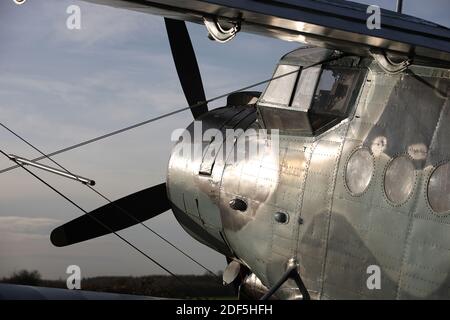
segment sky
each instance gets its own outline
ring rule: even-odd
[[[50,152],[185,106],[186,102],[176,74],[162,17],[96,5],[74,0],[28,0],[20,6],[9,0],[2,0],[0,4],[0,120],[45,152]],[[53,228],[79,216],[81,212],[20,168],[0,175],[0,278],[22,269],[39,270],[45,279],[66,278],[66,267],[73,264],[80,266],[83,277],[102,275],[130,275],[165,274],[159,268],[112,235],[64,248],[53,247],[48,238]],[[54,157],[57,161],[73,172],[95,180],[99,191],[111,199],[116,199],[164,181],[172,142],[170,138],[173,130],[186,127],[192,120],[191,114],[186,112]],[[204,26],[188,24],[200,68],[207,97],[213,97],[270,77],[277,62],[282,55],[300,46],[295,43],[242,33],[225,45],[210,41]],[[223,270],[226,264],[223,256],[200,244],[185,233],[169,211],[145,223],[214,271]],[[205,272],[138,224],[119,233],[174,272],[182,275]],[[81,184],[39,171],[33,171],[89,211],[105,204],[104,200]],[[404,12],[450,27],[450,5],[447,0],[404,0]],[[0,150],[33,159],[40,155],[0,127]],[[66,28],[67,7],[74,4],[81,8],[81,30],[70,30]],[[358,1],[394,10],[396,0]],[[0,158],[0,169],[12,165],[6,158]],[[225,100],[214,102],[211,107],[223,106]]]

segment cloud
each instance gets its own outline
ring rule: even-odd
[[[54,227],[60,224],[60,220],[53,219],[49,218],[37,217],[31,217],[9,216],[0,216],[0,233],[20,234],[33,235],[48,235],[50,230]]]
[[[81,48],[86,48],[100,44],[107,44],[112,45],[130,41],[141,38],[144,29],[146,37],[147,36],[165,31],[162,23],[162,18],[152,17],[146,14],[132,11],[124,14],[124,10],[92,4],[84,1],[74,1],[65,0],[61,1],[50,1],[39,5],[41,10],[52,13],[56,18],[46,20],[50,22],[52,27],[49,31],[49,36],[47,40],[55,44],[59,42],[66,43],[71,43]],[[80,7],[80,12],[81,30],[69,30],[66,26],[66,22],[70,15],[66,11],[70,5],[76,5]]]
[[[141,13],[125,14],[120,10],[81,3],[80,2],[81,12],[81,22],[82,20],[81,30],[76,31],[65,28],[65,25],[55,24],[54,33],[60,38],[56,39],[62,41],[76,42],[84,47],[88,47],[100,42],[107,42],[111,44],[119,42],[129,41],[141,36],[144,29],[147,36],[162,30],[161,24],[158,20],[149,18],[147,15]]]

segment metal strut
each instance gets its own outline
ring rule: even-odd
[[[13,161],[20,165],[29,165],[33,167],[41,169],[58,175],[74,180],[78,181],[86,185],[94,186],[95,185],[95,181],[91,179],[85,178],[84,177],[60,170],[56,168],[44,165],[12,154],[11,153],[8,157],[8,158]]]
[[[303,300],[310,300],[310,296],[308,291],[305,286],[298,271],[298,266],[293,259],[289,261],[288,267],[286,271],[283,275],[275,284],[260,300],[268,300],[288,279],[293,279],[296,283],[296,284],[302,295]]]

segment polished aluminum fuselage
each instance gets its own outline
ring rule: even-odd
[[[370,59],[364,68],[367,72],[348,117],[327,131],[315,136],[306,136],[280,133],[277,149],[267,137],[247,135],[246,139],[254,140],[264,151],[240,161],[232,161],[230,152],[225,158],[208,154],[212,139],[201,143],[202,153],[193,159],[173,153],[168,168],[168,191],[176,216],[185,229],[200,241],[238,261],[256,275],[266,287],[271,287],[282,275],[290,258],[298,262],[300,275],[313,298],[330,299],[374,298],[379,299],[450,298],[450,212],[436,212],[430,204],[430,177],[437,167],[450,159],[450,106],[448,97],[450,76],[449,69],[415,66],[397,74],[388,74]],[[263,127],[256,113],[257,105],[231,106],[211,111],[201,119],[205,130],[209,127],[250,129]],[[278,294],[282,298],[297,298],[298,293],[293,282],[287,282]],[[372,265],[380,269],[380,289],[368,286]],[[245,200],[249,207],[243,212],[230,208],[230,201],[237,198]],[[442,197],[434,201],[448,201],[450,182],[444,179],[441,183]],[[273,215],[282,211],[289,219],[283,223],[277,222]],[[224,140],[223,149],[227,142],[236,145],[243,136]],[[185,140],[177,144],[196,144]]]

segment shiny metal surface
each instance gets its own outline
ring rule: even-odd
[[[345,174],[345,178],[346,184],[350,192],[355,196],[361,195],[367,188],[372,179],[374,171],[374,158],[370,150],[366,148],[362,148],[354,151],[351,155],[347,163]]]
[[[414,188],[416,179],[415,167],[410,157],[405,155],[394,158],[390,163],[387,168],[384,179],[384,188],[386,193],[386,197],[395,205],[400,205],[406,202],[409,198]]]
[[[382,299],[447,298],[448,294],[444,288],[450,284],[447,276],[449,268],[447,248],[450,241],[448,234],[448,219],[436,219],[429,209],[426,200],[426,181],[433,161],[442,161],[450,152],[449,144],[444,142],[443,136],[448,133],[448,98],[440,97],[432,87],[410,75],[387,75],[375,64],[371,64],[368,80],[364,85],[355,116],[350,123],[342,156],[347,157],[360,143],[370,149],[375,157],[375,168],[373,181],[361,197],[353,197],[341,186],[345,182],[338,175],[329,230],[325,274],[327,278],[321,298],[378,298]],[[410,200],[401,206],[394,206],[384,198],[384,179],[385,169],[391,159],[402,153],[408,153],[412,158],[418,177]],[[448,92],[449,70],[426,69],[411,67],[414,72],[421,75],[429,83],[439,86]],[[381,290],[369,290],[366,286],[366,269],[370,264],[381,267]],[[339,165],[343,171],[345,165]]]
[[[240,29],[240,22],[235,22],[230,25],[232,26],[226,27],[222,26],[220,21],[208,17],[204,17],[204,24],[208,31],[210,38],[221,43],[225,43],[231,40],[235,37],[237,33]]]
[[[382,9],[382,29],[367,29],[367,6],[342,0],[190,0],[85,0],[95,3],[204,24],[217,41],[226,41],[237,35],[237,30],[315,46],[293,51],[284,56],[277,66],[274,77],[291,72],[289,76],[271,80],[260,99],[259,93],[234,93],[227,98],[227,106],[202,114],[174,145],[167,169],[167,190],[174,215],[183,228],[198,241],[224,255],[230,263],[222,278],[227,284],[241,279],[240,298],[258,299],[278,283],[283,283],[275,297],[281,299],[300,299],[302,295],[293,280],[282,281],[292,261],[311,297],[319,299],[450,299],[450,29],[412,17]],[[65,292],[25,287],[30,297],[66,296]],[[373,267],[380,271],[380,288],[369,287],[368,282]],[[88,183],[93,181],[39,165],[43,169]],[[17,296],[18,292],[7,285],[0,285],[2,291]],[[248,143],[259,151],[254,153],[243,147]],[[322,65],[304,72],[306,67],[314,63]],[[96,295],[82,292],[75,296]],[[266,128],[274,135],[262,134]]]
[[[232,283],[236,278],[239,274],[241,266],[239,262],[234,260],[232,260],[227,266],[224,271],[223,276],[223,283],[227,285]]]
[[[219,191],[218,187],[221,179],[225,164],[222,156],[224,152],[229,152],[230,146],[234,144],[234,137],[226,137],[227,129],[247,129],[255,120],[255,107],[244,107],[236,106],[216,109],[201,117],[201,127],[196,127],[200,122],[193,123],[187,129],[190,138],[183,138],[175,144],[169,162],[167,181],[168,194],[173,206],[179,208],[180,212],[176,216],[182,226],[195,238],[206,245],[211,246],[211,240],[205,239],[212,237],[223,246],[228,247],[223,236],[223,223],[218,205]],[[205,133],[214,128],[220,130],[208,138]],[[210,138],[219,136],[219,132],[223,133],[224,140]],[[187,216],[187,220],[182,220],[182,211]],[[218,249],[216,244],[212,249]],[[229,202],[225,205],[229,208]]]
[[[441,214],[450,213],[450,162],[446,162],[446,163],[439,165],[433,172],[429,180],[428,185],[428,199],[431,207],[436,213]]]
[[[252,276],[243,282],[256,281],[259,294],[277,283],[285,272],[288,261],[295,259],[299,265],[299,272],[311,296],[320,299],[382,299],[449,298],[450,276],[450,216],[447,211],[438,213],[448,207],[450,140],[450,105],[448,97],[450,90],[450,70],[412,65],[405,71],[394,74],[387,73],[374,60],[363,58],[355,64],[368,73],[353,93],[355,102],[351,104],[346,119],[316,136],[294,135],[281,129],[278,144],[269,138],[250,131],[264,125],[256,118],[254,106],[218,109],[206,114],[203,120],[205,128],[225,128],[227,124],[245,129],[250,134],[224,139],[232,144],[225,158],[209,158],[206,153],[191,161],[172,153],[168,174],[169,197],[176,205],[179,219],[186,229],[207,245],[217,241],[213,247],[225,246],[221,250],[251,271]],[[367,288],[368,266],[379,266],[381,274],[381,290]],[[235,147],[244,139],[254,142],[263,152],[234,160],[234,154],[246,155],[246,151]],[[301,296],[294,282],[288,281],[279,290],[277,298],[295,299]],[[235,198],[246,200],[246,212],[231,209],[228,203]],[[284,224],[273,219],[278,211],[288,214],[289,218]],[[199,171],[202,164],[208,164],[211,172],[206,174]],[[210,150],[211,141],[202,144],[202,151]],[[195,225],[182,220],[184,216],[194,221]],[[335,62],[348,66],[348,59]],[[262,111],[265,106],[256,103],[257,110]]]
[[[242,283],[239,288],[239,300],[258,300],[269,290],[254,273],[250,273],[252,274],[247,275]]]

